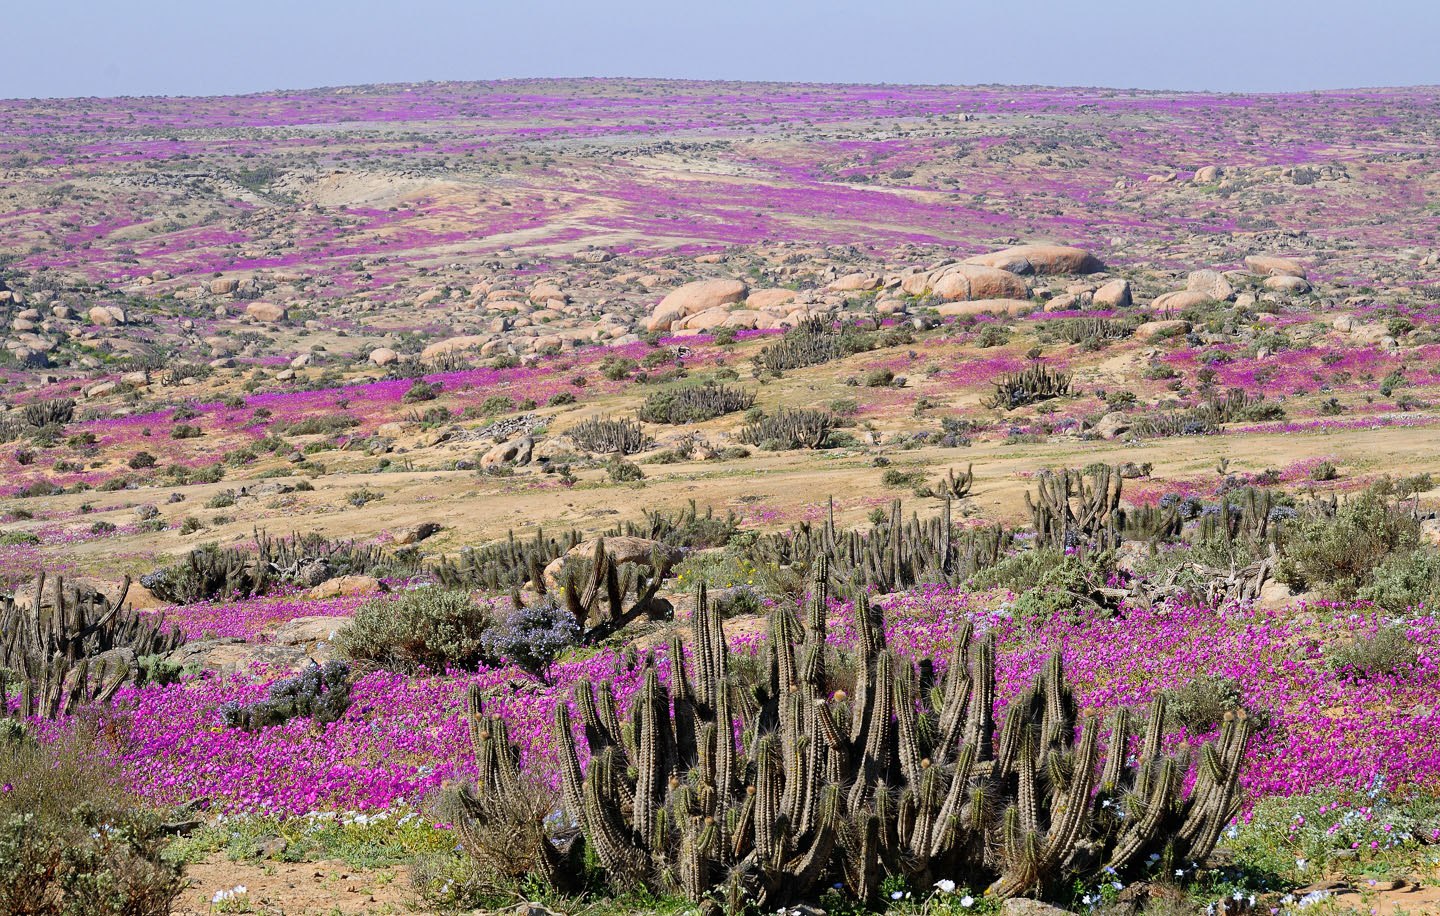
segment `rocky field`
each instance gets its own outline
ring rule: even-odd
[[[1037,88],[860,86],[584,80],[370,86],[236,97],[0,101],[0,621],[0,912],[135,913],[615,912],[964,913],[1423,912],[1440,906],[1440,545],[1440,126],[1435,88],[1250,96]]]

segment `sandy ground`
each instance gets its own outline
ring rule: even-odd
[[[339,860],[302,863],[267,862],[254,864],[232,862],[217,854],[185,870],[192,886],[184,892],[172,910],[173,916],[211,916],[218,912],[249,912],[271,916],[346,916],[421,913],[429,911],[412,907],[415,901],[405,866],[360,871]],[[216,891],[232,890],[239,886],[247,888],[243,897],[251,909],[242,909],[239,895],[224,911],[212,903]]]

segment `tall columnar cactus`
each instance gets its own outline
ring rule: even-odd
[[[1039,543],[1053,548],[1092,547],[1098,549],[1119,547],[1125,517],[1119,506],[1124,481],[1117,469],[1103,464],[1081,471],[1072,469],[1044,470],[1037,477],[1037,490],[1033,495],[1027,491],[1025,499]]]
[[[838,880],[860,901],[874,900],[883,874],[902,874],[919,887],[945,877],[1002,897],[1053,894],[1108,867],[1123,875],[1154,853],[1176,861],[1203,861],[1236,808],[1237,779],[1252,724],[1240,713],[1228,717],[1218,744],[1202,748],[1194,790],[1183,793],[1184,764],[1161,753],[1162,701],[1152,708],[1139,753],[1131,760],[1128,712],[1112,718],[1108,750],[1102,755],[1099,715],[1077,709],[1058,656],[1047,662],[1033,687],[1009,702],[997,733],[995,717],[995,650],[991,639],[974,640],[968,626],[958,633],[946,659],[909,660],[887,648],[882,617],[863,600],[857,603],[853,662],[827,642],[828,571],[822,557],[803,619],[786,609],[775,610],[758,677],[747,681],[732,664],[718,617],[699,590],[689,666],[678,638],[671,642],[668,687],[652,657],[645,662],[642,685],[622,720],[610,683],[577,685],[574,699],[591,762],[582,769],[577,731],[566,704],[555,713],[564,804],[614,884],[682,894],[708,907],[776,906],[807,898]]]
[[[822,555],[827,561],[831,581],[852,588],[866,581],[882,592],[899,591],[922,583],[961,583],[977,571],[999,562],[1010,542],[1010,535],[998,526],[957,532],[953,522],[951,500],[945,500],[939,514],[922,520],[913,512],[907,519],[897,499],[882,522],[867,529],[839,529],[834,520],[833,503],[821,528],[804,522],[785,533],[758,538],[752,549],[761,562],[814,569]]]
[[[1061,370],[1055,370],[1037,362],[1018,372],[1006,373],[993,383],[996,390],[992,396],[982,401],[985,407],[995,409],[1014,410],[1030,404],[1067,395],[1070,391],[1072,376]]]

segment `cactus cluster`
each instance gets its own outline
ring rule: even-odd
[[[1283,522],[1276,510],[1277,504],[1272,490],[1255,487],[1246,487],[1239,492],[1223,495],[1214,511],[1202,512],[1194,538],[1199,543],[1222,541],[1230,545],[1239,540],[1256,552],[1268,545],[1278,544],[1279,530]]]
[[[946,498],[939,515],[923,520],[913,512],[907,519],[897,498],[882,521],[868,529],[838,529],[835,520],[833,499],[829,500],[825,522],[817,528],[806,521],[784,533],[758,537],[752,548],[756,563],[811,570],[824,566],[833,582],[847,588],[866,582],[883,592],[899,591],[923,583],[959,584],[978,571],[998,563],[1012,539],[1000,526],[957,531],[952,520],[952,502]]]
[[[1070,394],[1072,378],[1070,374],[1060,370],[1054,370],[1036,361],[1022,371],[1006,373],[994,383],[996,393],[981,402],[986,408],[1012,410],[1038,402]]]
[[[739,436],[742,442],[771,450],[818,449],[824,446],[830,432],[836,425],[836,417],[829,410],[803,409],[783,409],[774,415],[763,417],[743,427]]]
[[[656,612],[656,593],[678,558],[675,551],[658,549],[650,556],[650,570],[648,574],[636,563],[616,563],[605,547],[605,538],[596,539],[594,551],[586,564],[567,562],[561,573],[559,601],[574,617],[582,632],[582,642],[595,643],[616,632],[635,619]],[[532,576],[531,585],[542,597],[547,597],[547,586],[544,575]],[[515,604],[520,607],[521,601],[518,590],[511,594]]]
[[[648,396],[637,410],[637,416],[642,421],[661,424],[681,424],[701,422],[734,412],[749,409],[755,402],[755,393],[744,389],[709,383],[659,391]]]
[[[1137,438],[1158,438],[1185,435],[1206,435],[1218,432],[1221,424],[1243,420],[1273,419],[1284,413],[1277,404],[1267,403],[1263,394],[1253,394],[1234,387],[1222,395],[1213,396],[1200,405],[1184,410],[1137,416],[1132,423],[1129,434]]]
[[[917,490],[917,495],[938,497],[948,499],[963,499],[972,493],[975,478],[972,463],[967,468],[965,472],[957,475],[953,468],[947,469],[946,475],[940,478],[932,485]]]
[[[419,562],[373,545],[363,545],[350,541],[332,540],[315,533],[277,538],[257,530],[255,551],[207,545],[192,550],[183,561],[142,576],[140,582],[162,600],[180,605],[204,600],[261,595],[282,584],[312,587],[336,576],[357,574],[404,575],[420,571]]]
[[[567,434],[578,447],[591,453],[628,455],[640,452],[649,447],[650,442],[639,422],[633,420],[592,417],[571,428]]]
[[[442,586],[451,589],[478,589],[493,592],[502,592],[523,586],[527,582],[541,580],[544,567],[567,552],[582,541],[581,535],[573,530],[560,537],[547,536],[542,528],[529,540],[521,542],[511,531],[505,540],[482,547],[461,550],[456,558],[442,557],[430,569]]]
[[[859,603],[857,652],[843,654],[827,642],[828,597],[823,563],[802,623],[789,609],[776,609],[759,666],[733,664],[720,623],[701,588],[693,621],[692,670],[687,670],[679,634],[671,639],[669,685],[664,684],[652,656],[645,661],[642,685],[622,718],[611,683],[578,683],[573,697],[590,762],[584,767],[569,703],[556,706],[563,806],[612,886],[682,894],[707,909],[736,913],[810,900],[837,883],[860,903],[876,902],[883,877],[901,874],[915,887],[946,878],[1001,898],[1054,895],[1109,870],[1121,876],[1142,870],[1152,854],[1168,866],[1203,861],[1237,808],[1237,781],[1252,723],[1241,713],[1228,716],[1218,743],[1201,748],[1193,790],[1182,791],[1190,760],[1162,754],[1163,698],[1153,704],[1138,752],[1132,755],[1130,714],[1120,709],[1111,720],[1106,752],[1101,755],[1101,716],[1077,709],[1056,655],[1030,688],[1008,704],[1001,724],[994,717],[996,656],[992,639],[973,640],[968,625],[956,636],[947,660],[905,658],[887,648],[879,609]],[[471,704],[483,782],[496,786],[521,778],[501,722]],[[564,888],[580,855],[572,841],[564,851],[531,826],[544,877]]]
[[[47,591],[47,577],[42,570],[35,579],[33,602],[26,608],[9,596],[0,598],[0,672],[11,671],[19,688],[19,716],[52,718],[72,713],[80,704],[108,701],[126,681],[143,679],[150,668],[126,660],[154,657],[174,650],[186,640],[177,626],[166,630],[163,616],[138,613],[123,604],[131,583],[127,576],[113,601],[89,589],[68,586],[59,576]],[[5,675],[0,673],[0,718],[8,708],[8,683]]]
[[[1045,323],[1041,328],[1042,335],[1053,337],[1071,344],[1080,344],[1088,341],[1121,339],[1133,335],[1136,324],[1135,320],[1118,320],[1101,317],[1075,317]]]
[[[1113,549],[1120,545],[1125,516],[1119,505],[1123,486],[1123,479],[1117,467],[1096,465],[1086,469],[1043,470],[1036,476],[1037,491],[1025,495],[1026,506],[1030,513],[1038,544],[1058,549],[1074,548]]]
[[[816,317],[804,320],[788,331],[778,342],[766,346],[752,359],[755,375],[769,374],[776,375],[794,369],[817,365],[871,349],[874,343],[869,336],[853,327],[835,328],[830,321]]]
[[[54,425],[65,425],[73,419],[77,402],[69,398],[58,398],[36,401],[25,405],[21,408],[20,416],[26,426],[38,428]]]

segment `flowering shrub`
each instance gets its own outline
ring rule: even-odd
[[[550,601],[541,601],[527,606],[516,607],[481,635],[480,641],[486,652],[492,657],[517,666],[547,680],[550,667],[556,657],[579,641],[582,631],[574,615]]]

